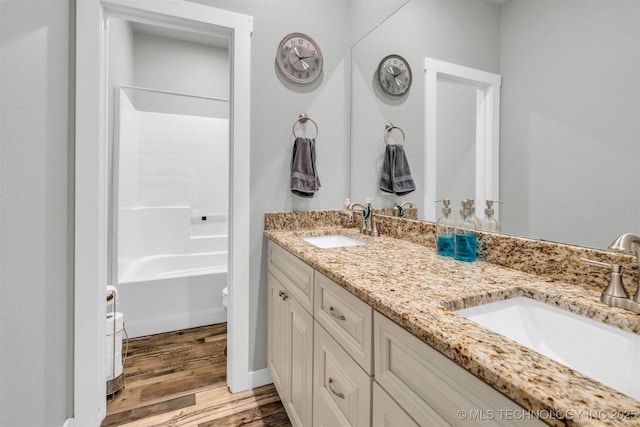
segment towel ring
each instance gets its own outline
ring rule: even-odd
[[[405,135],[402,129],[401,128],[390,123],[387,123],[385,126],[384,140],[386,145],[389,145],[388,139],[388,135],[395,129],[399,130],[402,135],[402,143],[399,145],[403,145],[405,141]]]
[[[296,135],[296,125],[299,123],[304,124],[308,121],[311,121],[315,127],[315,137],[317,138],[319,133],[319,129],[317,123],[306,114],[305,113],[301,113],[298,118],[294,123],[292,129],[293,135],[295,139]]]

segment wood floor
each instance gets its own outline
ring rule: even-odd
[[[107,400],[107,416],[102,423],[102,427],[121,426],[183,426],[204,427],[223,426],[278,427],[291,425],[273,384],[231,395],[226,385],[226,323],[214,325],[138,338],[130,339],[125,364],[125,388],[117,393],[114,398]]]

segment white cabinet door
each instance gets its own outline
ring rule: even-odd
[[[500,415],[507,413],[524,414],[526,410],[443,355],[429,345],[376,311],[374,315],[375,369],[375,379],[404,409],[413,418],[421,425],[448,425],[464,427],[475,426],[541,426],[545,424],[539,420],[530,418],[516,419]]]
[[[285,358],[286,350],[284,341],[285,333],[286,312],[285,307],[286,302],[282,298],[285,288],[275,278],[271,273],[267,273],[268,295],[268,314],[267,319],[268,323],[267,327],[268,331],[268,366],[269,372],[276,388],[281,397],[284,396],[286,379],[285,364]]]
[[[397,402],[395,402],[374,380],[373,387],[373,398],[372,421],[372,427],[420,427],[420,425],[407,414]]]
[[[314,426],[352,426],[357,427],[370,426],[371,394],[371,378],[332,337],[323,327],[316,322],[314,333],[314,409]]]
[[[287,377],[286,395],[283,401],[287,407],[290,420],[294,426],[304,426],[308,427],[312,425],[313,364],[313,318],[295,298],[288,297],[286,301],[286,328],[285,347],[287,351],[286,363]]]
[[[268,288],[268,368],[281,399],[293,426],[307,427],[312,425],[313,360],[313,319],[310,313],[292,296],[288,289],[284,286],[269,272],[267,276]]]

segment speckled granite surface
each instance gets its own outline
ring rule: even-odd
[[[571,284],[548,275],[540,276],[483,261],[464,263],[435,255],[433,247],[433,224],[388,218],[379,226],[382,236],[374,238],[363,236],[355,229],[337,228],[330,218],[337,219],[338,211],[325,211],[320,216],[326,223],[299,219],[303,214],[267,214],[265,221],[265,235],[321,272],[380,312],[429,344],[527,409],[553,415],[547,422],[553,425],[640,425],[640,402],[564,366],[456,314],[453,310],[519,295],[526,296],[590,317],[635,333],[640,333],[640,315],[605,306],[599,303],[598,284]],[[568,251],[574,256],[573,247],[543,248],[528,245],[527,239],[516,239],[523,247],[496,246],[497,235],[492,235],[492,241],[486,242],[492,257],[498,258],[497,249],[506,250],[500,263],[511,262],[533,264],[548,256],[562,256]],[[369,245],[321,250],[299,238],[302,236],[337,233],[368,241]],[[524,267],[528,269],[540,269],[553,273],[560,268]],[[599,251],[584,250],[589,255],[603,256]],[[586,266],[578,264],[575,269],[588,270]],[[632,418],[622,417],[624,413],[632,413]],[[388,237],[394,234],[402,239]]]
[[[586,265],[580,262],[580,257],[622,265],[624,282],[629,294],[633,295],[637,289],[638,277],[638,266],[633,256],[614,253],[607,251],[499,234],[480,232],[478,238],[478,258],[498,265],[550,278],[561,282],[565,282],[600,291],[609,284],[610,272],[606,269]],[[323,211],[311,211],[272,213],[265,213],[265,230],[287,230],[337,226],[340,222],[340,210],[325,210]],[[435,224],[390,216],[378,216],[378,229],[381,235],[394,237],[432,248],[435,248]]]

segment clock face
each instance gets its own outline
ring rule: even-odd
[[[285,77],[294,82],[303,84],[312,82],[321,74],[323,63],[323,58],[319,47],[312,38],[302,33],[292,33],[283,38],[278,48],[276,60],[279,68]]]
[[[408,63],[405,59],[398,55],[387,55],[380,63],[378,67],[378,80],[382,90],[386,93],[393,96],[398,96],[402,95],[408,91],[411,85],[412,79],[412,74]]]

